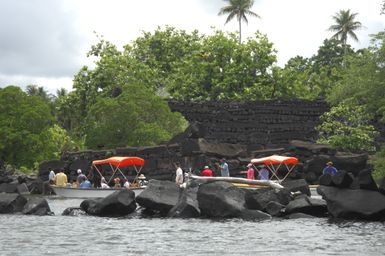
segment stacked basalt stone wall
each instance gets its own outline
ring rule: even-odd
[[[172,110],[179,112],[190,122],[200,122],[205,128],[205,139],[210,142],[227,143],[247,145],[251,150],[256,149],[280,146],[286,146],[290,140],[306,140],[313,141],[318,136],[314,128],[319,124],[319,116],[330,109],[325,101],[313,101],[301,100],[281,101],[247,101],[243,102],[227,101],[192,102],[170,101],[169,105]]]

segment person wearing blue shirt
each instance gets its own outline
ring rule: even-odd
[[[337,173],[337,169],[334,167],[332,162],[328,162],[326,167],[323,170],[323,174],[329,173],[329,174],[333,175]]]
[[[265,165],[262,165],[260,166],[261,168],[258,172],[259,179],[262,180],[269,180],[269,171],[266,167]]]
[[[85,180],[80,184],[80,188],[82,188],[86,189],[91,188],[91,182],[87,179]]]

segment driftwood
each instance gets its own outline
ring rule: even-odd
[[[228,177],[212,177],[198,176],[190,174],[189,173],[188,178],[189,179],[190,179],[203,182],[214,181],[223,181],[233,183],[237,183],[255,185],[268,186],[276,189],[280,189],[284,188],[283,186],[276,182],[271,180],[253,180],[244,178]]]

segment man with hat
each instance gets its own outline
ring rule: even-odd
[[[84,174],[83,174],[81,169],[79,169],[77,170],[78,178],[77,176],[77,181],[79,185],[88,179],[87,178]]]
[[[209,167],[210,166],[205,166],[201,173],[201,176],[211,177],[213,176],[213,172],[212,171]]]
[[[140,186],[142,186],[146,185],[146,178],[144,174],[140,174],[138,177],[138,182]]]

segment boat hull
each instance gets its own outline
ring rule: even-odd
[[[61,197],[70,198],[103,198],[117,191],[119,191],[125,189],[125,188],[116,189],[112,188],[108,189],[88,188],[90,189],[79,188],[63,187],[51,186],[51,187],[57,196]],[[128,190],[132,190],[135,194],[135,196],[139,195],[144,189],[145,188],[131,188]]]

